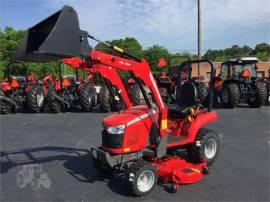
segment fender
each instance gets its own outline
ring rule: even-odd
[[[4,82],[6,83],[2,83],[1,86],[4,92],[11,90],[11,88],[8,83]]]
[[[216,112],[208,112],[199,115],[195,118],[191,124],[190,129],[189,127],[188,133],[190,138],[189,138],[191,142],[194,142],[197,134],[200,128],[204,127],[204,126],[209,124],[217,120],[218,118],[218,116]]]

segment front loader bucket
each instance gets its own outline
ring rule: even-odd
[[[88,56],[91,49],[87,41],[88,33],[85,31],[80,30],[78,18],[76,11],[71,7],[65,5],[62,9],[34,26],[28,29],[26,34],[21,44],[15,53],[11,57],[12,60],[28,61],[37,62],[44,62],[54,60],[58,60],[63,58],[81,56]]]

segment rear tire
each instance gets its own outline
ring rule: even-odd
[[[47,98],[48,104],[49,107],[51,112],[56,113],[62,112],[61,111],[61,103],[59,103],[59,102],[55,97],[56,94],[57,96],[57,93],[54,88],[54,87],[50,85],[48,88]]]
[[[132,164],[131,165],[127,173],[127,177],[130,183],[131,192],[136,196],[144,196],[150,193],[154,188],[157,182],[157,176],[156,169],[149,163],[145,161],[139,161]]]
[[[40,112],[44,104],[44,96],[43,87],[39,85],[33,85],[27,93],[27,103],[28,109],[32,112],[36,113]]]
[[[254,97],[250,98],[248,101],[249,106],[255,108],[259,108],[265,104],[266,96],[267,98],[267,92],[266,87],[262,82],[258,82],[254,85],[253,90],[254,92],[255,90],[255,94]]]
[[[168,104],[169,102],[169,96],[168,89],[166,88],[159,88],[159,91],[162,99],[165,104]]]
[[[79,94],[79,99],[82,109],[82,111],[86,112],[91,111],[92,105],[92,96],[90,87],[88,83],[84,83],[81,88]]]
[[[101,85],[100,90],[99,97],[100,95],[100,110],[103,112],[109,112],[111,109],[111,99],[110,94],[108,89],[105,85]]]
[[[5,101],[0,101],[0,113],[3,114],[8,114],[9,112],[7,104]],[[1,87],[0,90],[0,96],[5,96],[3,91]]]
[[[134,105],[140,105],[140,89],[138,84],[132,84],[130,87],[130,97],[133,104]]]
[[[203,128],[201,129],[200,129],[197,135],[196,139],[194,143],[188,147],[187,152],[189,160],[194,163],[200,163],[206,160],[207,166],[211,166],[213,164],[217,157],[219,150],[219,138],[217,134],[213,131],[209,129]]]
[[[224,85],[221,92],[221,96],[222,102],[225,107],[233,108],[237,106],[239,104],[240,100],[240,91],[238,85],[234,83],[229,83]]]
[[[201,82],[195,82],[196,90],[197,88],[198,98],[199,100],[197,101],[201,104],[205,104],[207,99],[208,93],[208,89],[205,83]]]

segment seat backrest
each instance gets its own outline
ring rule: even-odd
[[[177,98],[176,101],[177,105],[186,107],[190,107],[196,105],[196,104],[198,100],[198,95],[196,87],[192,82],[186,82],[179,88],[177,88],[176,97]]]

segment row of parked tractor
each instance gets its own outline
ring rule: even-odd
[[[78,76],[78,69],[75,69],[75,74],[68,76],[62,76],[61,66],[62,62],[59,63],[58,76],[54,80],[52,75],[47,75],[37,80],[34,75],[29,74],[26,65],[22,62],[11,62],[7,68],[7,74],[5,82],[0,83],[0,101],[2,114],[26,111],[37,113],[43,111],[49,111],[56,113],[63,111],[78,110],[84,112],[91,111],[92,107],[99,105],[99,109],[103,112],[116,111],[122,108],[123,103],[120,96],[118,96],[116,87],[111,84],[102,84],[97,90],[92,73],[102,73],[100,72],[92,72],[86,76],[85,71],[83,78]],[[219,76],[214,76],[214,106],[231,108],[235,107],[240,103],[247,102],[250,107],[260,107],[268,102],[269,96],[269,79],[262,80],[257,78],[256,71],[256,65],[258,58],[244,58],[228,60],[222,64]],[[199,102],[203,105],[207,105],[209,92],[208,84],[200,77],[196,77],[192,76],[192,67],[186,66],[192,63],[184,63],[171,65],[173,59],[182,58],[183,56],[169,58],[168,65],[161,58],[158,63],[159,68],[167,68],[160,74],[156,74],[155,78],[164,102],[168,104],[176,103],[177,80],[181,79],[180,83],[185,82],[190,82],[194,84],[197,91]],[[125,85],[126,86],[134,104],[140,104],[140,91],[138,87],[132,79],[123,79]],[[15,67],[22,66],[23,71],[23,75],[15,75]],[[110,90],[116,95],[112,99]],[[184,57],[185,61],[191,59]],[[179,68],[181,73],[179,77]]]
[[[58,71],[59,73],[55,79],[51,74],[42,77],[38,79],[32,74],[28,73],[28,69],[25,63],[19,61],[8,63],[7,70],[7,74],[4,82],[0,82],[0,98],[1,114],[21,112],[26,112],[37,113],[43,111],[49,111],[54,113],[71,111],[72,110],[84,112],[89,112],[94,107],[98,105],[102,112],[107,112],[121,109],[121,100],[116,98],[115,99],[111,98],[109,89],[104,83],[97,89],[94,83],[94,76],[88,72],[87,76],[85,71],[82,78],[79,75],[78,69],[75,69],[75,74],[66,76],[62,76],[61,64],[64,62],[59,63]],[[134,96],[139,93],[133,92],[136,90],[140,90],[134,85],[133,87],[134,81],[131,79],[125,81],[133,95],[134,101],[138,103],[140,98],[139,96]],[[23,69],[22,73],[18,75],[16,69],[17,68]],[[111,86],[111,90],[118,91],[113,87]]]
[[[232,59],[226,61],[221,64],[220,74],[216,76],[216,72],[214,72],[214,78],[212,82],[214,82],[214,106],[217,108],[223,107],[228,108],[233,108],[243,103],[247,103],[251,108],[259,108],[264,105],[269,103],[270,85],[270,78],[258,78],[256,74],[258,59],[254,57],[242,57],[244,58]],[[176,89],[175,85],[180,78],[178,73],[179,67],[181,70],[181,74],[182,82],[190,82],[194,84],[197,90],[199,101],[202,105],[206,105],[209,99],[208,84],[203,77],[194,77],[192,73],[192,67],[186,66],[192,64],[188,63],[176,64],[171,65],[173,59],[179,58],[183,58],[183,56],[171,57],[168,65],[161,59],[159,62],[159,68],[168,67],[168,70],[164,71],[160,74],[156,75],[156,78],[162,98],[167,103],[174,103],[176,99]],[[191,59],[184,57],[186,61]]]

